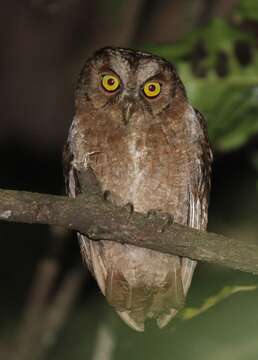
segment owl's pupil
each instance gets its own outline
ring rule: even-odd
[[[150,92],[154,92],[156,88],[156,86],[152,84],[150,85],[149,86],[149,90]]]
[[[110,78],[109,78],[107,82],[109,86],[110,86],[114,85],[115,81],[114,79]]]

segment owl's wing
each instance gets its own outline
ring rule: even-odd
[[[76,197],[81,191],[79,182],[76,169],[73,165],[73,162],[74,156],[70,148],[70,146],[69,142],[67,142],[64,147],[63,154],[63,171],[65,180],[66,192],[70,197]]]
[[[194,161],[193,166],[193,170],[190,175],[189,184],[189,200],[190,206],[189,210],[188,225],[191,227],[201,230],[206,230],[208,218],[208,209],[209,197],[211,181],[211,168],[213,157],[211,147],[209,141],[207,132],[207,128],[205,120],[202,114],[197,110],[195,110],[196,117],[199,124],[201,130],[201,134],[199,140],[199,150]]]
[[[68,140],[65,146],[63,152],[63,169],[65,181],[66,190],[67,194],[71,197],[75,197],[81,193],[81,187],[77,170],[73,163],[74,157],[73,153],[71,150],[70,145]],[[88,239],[84,236],[78,233],[78,237],[80,245],[80,249],[82,257],[91,273],[93,273],[92,263],[91,258],[92,254],[91,253],[90,243]]]
[[[210,188],[211,166],[213,158],[208,136],[206,122],[202,114],[197,110],[195,110],[196,117],[200,130],[200,135],[199,144],[200,148],[193,164],[193,169],[189,179],[189,211],[187,224],[193,228],[206,231],[208,219],[208,208]],[[190,285],[193,273],[196,265],[196,261],[193,261],[187,258],[182,258],[182,280],[185,294],[186,294]]]
[[[195,142],[195,151],[190,155],[195,154],[195,159],[191,158],[191,173],[189,174],[188,185],[188,194],[189,198],[188,203],[188,212],[187,225],[194,228],[202,230],[206,230],[208,215],[208,207],[210,187],[210,181],[212,158],[212,153],[208,138],[206,124],[205,120],[202,114],[197,110],[192,109],[189,116],[189,120],[192,124],[194,120],[194,125],[192,130],[194,133],[190,135],[191,141]],[[187,258],[181,258],[181,276],[184,293],[186,297],[197,262]],[[172,308],[169,314],[162,314],[157,320],[158,326],[162,328],[167,325],[172,318],[177,314],[177,309]]]

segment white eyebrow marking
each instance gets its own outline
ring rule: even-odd
[[[147,80],[152,77],[161,73],[161,69],[158,63],[152,60],[148,61],[144,60],[146,61],[139,63],[139,65],[137,69],[137,81],[139,85],[142,85]]]

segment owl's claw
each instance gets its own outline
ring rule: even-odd
[[[128,202],[130,203],[125,204],[123,207],[123,209],[127,212],[128,216],[128,220],[130,220],[132,215],[134,211],[134,207],[132,203]]]
[[[104,201],[110,202],[113,203],[112,199],[113,199],[111,192],[109,190],[105,190],[107,191],[104,191],[103,196]]]
[[[161,211],[162,210],[150,210],[149,212],[148,210],[147,217],[148,219],[154,221],[154,220],[158,220],[159,222],[163,222],[161,226],[159,227],[157,231],[161,233],[165,232],[170,226],[171,225],[173,224],[174,220],[172,215]]]
[[[105,190],[103,194],[104,201],[106,201],[114,205],[117,205],[118,200],[119,199],[108,190]],[[130,202],[121,207],[123,208],[122,209],[126,211],[130,217],[132,215],[134,211],[134,207],[132,203],[131,204]]]
[[[128,203],[122,207],[124,208],[122,209],[125,209],[129,215],[132,215],[134,211],[134,207],[132,203],[128,202],[130,203]]]
[[[105,190],[103,194],[103,197],[104,201],[105,201],[116,206],[120,206],[118,205],[121,204],[121,199],[116,195],[108,190]]]

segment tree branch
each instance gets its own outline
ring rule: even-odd
[[[106,201],[93,190],[91,194],[80,195],[75,199],[59,196],[0,189],[0,220],[15,222],[48,224],[61,226],[78,231],[85,234],[92,240],[110,240],[142,247],[186,257],[197,260],[204,261],[251,273],[258,274],[258,244],[253,244],[210,233],[199,231],[174,223],[161,232],[165,220],[158,216],[151,219],[144,214],[137,213],[129,214],[126,208],[117,207]]]

